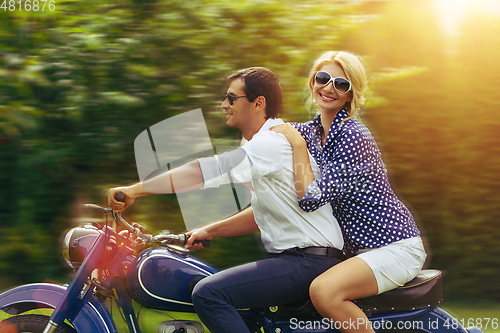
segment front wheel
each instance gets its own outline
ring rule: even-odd
[[[42,315],[31,314],[29,315],[21,315],[8,318],[0,322],[0,332],[5,333],[43,333],[43,332],[49,321],[50,317]],[[65,323],[57,329],[55,333],[76,333],[75,329]]]

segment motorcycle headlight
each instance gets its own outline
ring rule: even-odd
[[[92,247],[99,234],[99,232],[97,228],[91,225],[86,225],[84,226],[76,227],[68,231],[63,240],[62,249],[64,261],[71,268],[77,270]]]

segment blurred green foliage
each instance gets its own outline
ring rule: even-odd
[[[79,204],[92,202],[104,203],[104,194],[107,187],[138,181],[133,151],[133,142],[137,135],[150,126],[176,114],[198,108],[204,110],[214,145],[239,144],[237,130],[225,128],[219,105],[225,88],[225,77],[239,68],[251,66],[266,66],[283,75],[284,87],[292,88],[295,82],[302,88],[306,65],[319,51],[338,44],[337,36],[352,26],[354,6],[346,5],[325,6],[312,3],[265,1],[214,2],[210,1],[58,1],[54,12],[0,11],[0,183],[0,275],[4,286],[48,279],[67,280],[66,272],[60,261],[60,246],[57,240],[62,231],[90,217],[97,218],[92,212],[84,212]],[[146,198],[129,212],[131,217],[144,222],[154,230],[168,228],[174,231],[183,231],[183,223],[175,196]],[[254,236],[250,235],[229,246],[217,246],[205,255],[216,265],[222,267],[261,257],[262,253]],[[313,14],[338,18],[335,22],[316,27]],[[308,48],[309,41],[317,34],[325,35],[316,48]],[[295,107],[289,102],[287,109],[299,110],[303,103],[299,93]]]
[[[98,217],[81,209],[83,203],[105,203],[105,188],[137,181],[133,148],[135,137],[151,125],[181,112],[202,108],[214,145],[238,145],[238,131],[226,128],[219,108],[227,74],[242,67],[267,66],[280,76],[285,96],[283,116],[286,120],[305,121],[313,115],[304,107],[304,83],[311,62],[324,50],[345,49],[363,55],[370,70],[372,84],[364,117],[376,136],[402,196],[415,209],[428,236],[434,254],[431,266],[448,271],[447,296],[456,299],[500,300],[500,290],[496,284],[500,272],[498,239],[499,173],[499,139],[500,119],[494,83],[500,82],[497,59],[500,54],[499,35],[486,32],[499,30],[499,20],[471,17],[459,38],[443,36],[429,2],[388,2],[352,4],[344,1],[281,1],[123,0],[57,1],[55,12],[0,12],[0,287],[49,279],[67,281],[68,277],[60,259],[59,236],[63,230],[82,222],[84,217]],[[175,196],[163,195],[141,199],[128,213],[131,219],[143,222],[152,230],[183,231],[183,222]],[[197,253],[209,262],[220,268],[263,257],[257,237],[250,235],[245,237],[215,240],[212,249]]]
[[[422,68],[421,73],[391,82],[374,80],[372,87],[385,102],[368,110],[365,115],[370,128],[374,131],[402,197],[413,207],[426,231],[433,253],[431,266],[446,271],[445,298],[480,301],[499,301],[500,248],[499,244],[500,198],[500,100],[497,92],[500,81],[500,35],[494,32],[500,29],[498,3],[495,12],[492,4],[489,12],[470,1],[452,35],[444,33],[441,24],[454,16],[457,4],[450,5],[449,12],[437,12],[432,2],[420,1],[398,2],[370,3],[364,10],[368,13],[381,13],[378,17],[347,37],[344,46],[357,53],[368,55],[371,72],[384,72],[389,67]]]

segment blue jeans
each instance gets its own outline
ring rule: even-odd
[[[254,308],[263,308],[271,306],[288,304],[309,297],[309,286],[316,277],[341,261],[339,259],[322,256],[306,254],[299,248],[293,248],[279,254],[267,254],[266,259],[230,268],[203,279],[194,288],[192,297],[194,307],[199,317],[211,333],[246,333],[250,332],[237,309]]]

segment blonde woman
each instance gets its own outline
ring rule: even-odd
[[[364,313],[352,300],[382,293],[402,285],[415,277],[422,268],[426,255],[419,231],[411,213],[394,193],[389,183],[386,169],[375,141],[369,130],[358,120],[357,111],[364,102],[364,92],[367,87],[367,77],[365,69],[358,57],[347,52],[330,52],[323,53],[313,64],[308,79],[309,97],[319,111],[310,122],[278,125],[271,129],[285,135],[293,147],[296,187],[300,207],[306,211],[313,211],[324,205],[332,204],[334,214],[342,228],[347,248],[354,256],[331,268],[313,281],[310,287],[310,297],[317,311],[324,317],[335,321],[343,332],[374,332]],[[312,172],[308,155],[308,149],[322,171],[322,178],[315,178]]]

